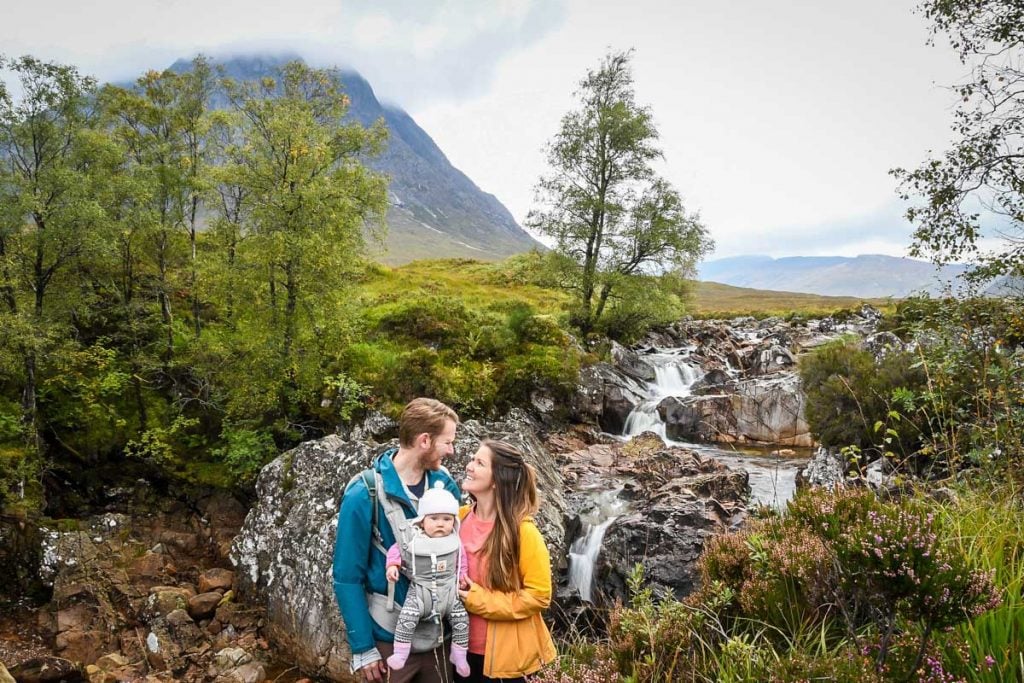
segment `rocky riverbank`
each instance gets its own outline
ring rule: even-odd
[[[383,416],[373,415],[353,430],[303,444],[277,458],[262,470],[251,506],[222,491],[163,491],[158,497],[144,478],[112,484],[109,500],[92,514],[39,528],[4,524],[6,559],[20,558],[16,575],[23,578],[35,572],[48,584],[42,604],[17,601],[0,617],[0,657],[19,681],[70,680],[232,681],[258,683],[272,673],[283,681],[305,675],[339,681],[350,680],[347,649],[331,586],[330,569],[338,502],[346,482],[393,442],[395,424]],[[500,421],[463,423],[450,466],[456,478],[482,438],[502,438],[518,445],[538,471],[542,503],[536,519],[549,546],[558,587],[557,613],[570,617],[586,603],[600,605],[626,598],[626,580],[637,563],[657,594],[683,596],[696,586],[694,564],[707,537],[744,522],[749,491],[748,475],[671,440],[809,445],[795,363],[801,352],[844,334],[871,335],[876,317],[867,309],[845,321],[821,320],[797,324],[779,320],[683,321],[629,349],[613,345],[610,362],[587,367],[568,407],[537,397],[531,413],[514,411]],[[672,363],[687,367],[684,395],[659,397],[655,408],[663,437],[649,432],[627,440],[621,434],[667,366],[651,359],[668,351]],[[558,410],[569,414],[569,425],[555,418]]]

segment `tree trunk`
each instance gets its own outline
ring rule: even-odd
[[[600,319],[602,315],[613,285],[606,283],[602,286],[597,306],[593,316],[593,321],[595,325]]]
[[[197,230],[196,225],[198,202],[198,197],[193,196],[190,209],[190,220],[189,233],[191,252],[190,288],[192,300],[192,308],[194,327],[194,334],[196,338],[200,338],[201,330],[200,303],[198,289],[197,262]]]
[[[167,262],[168,236],[166,231],[161,231],[158,243],[158,268],[159,302],[166,335],[166,345],[162,358],[165,374],[169,374],[169,366],[173,356],[173,321],[167,274]]]

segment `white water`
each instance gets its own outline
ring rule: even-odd
[[[687,363],[686,359],[692,348],[673,350],[662,350],[641,357],[655,369],[655,381],[647,385],[647,398],[634,409],[626,419],[622,436],[627,440],[646,431],[657,433],[668,445],[686,447],[748,472],[752,502],[780,508],[794,495],[796,469],[803,461],[799,459],[785,459],[759,452],[748,454],[708,444],[695,444],[673,440],[666,436],[666,426],[656,408],[665,397],[683,398],[692,395],[692,386],[703,377],[701,369]],[[729,374],[736,373],[725,358]],[[752,338],[756,340],[757,334],[752,332]]]
[[[691,395],[691,388],[703,375],[700,369],[686,363],[680,355],[671,353],[654,353],[643,357],[655,370],[655,382],[648,384],[648,398],[635,407],[626,420],[623,431],[623,436],[630,437],[649,431],[654,432],[667,441],[665,425],[657,411],[658,404],[666,397],[685,397]],[[679,350],[687,355],[689,350]]]
[[[582,600],[592,603],[593,593],[593,572],[605,533],[609,527],[623,512],[626,506],[624,502],[617,498],[621,488],[601,492],[594,497],[591,507],[580,516],[583,526],[583,531],[571,545],[569,555],[569,586],[577,590]]]

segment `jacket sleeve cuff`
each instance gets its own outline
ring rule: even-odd
[[[368,650],[360,653],[353,653],[351,659],[351,673],[355,674],[358,671],[368,665],[381,660],[381,655],[375,646]]]

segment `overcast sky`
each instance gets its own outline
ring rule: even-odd
[[[681,191],[689,209],[699,211],[718,245],[715,257],[749,253],[803,255],[905,254],[910,232],[887,171],[894,166],[916,166],[929,150],[946,148],[954,96],[944,87],[963,78],[964,70],[946,44],[927,47],[928,27],[911,0],[728,0],[695,2],[690,0],[473,0],[291,0],[94,0],[88,3],[65,0],[3,1],[0,52],[69,62],[102,80],[123,80],[201,51],[214,55],[261,51],[295,51],[312,63],[357,68],[382,98],[407,110],[455,164],[486,191],[496,195],[521,223],[533,204],[533,187],[545,168],[543,147],[570,106],[577,83],[608,49],[635,48],[634,69],[638,102],[652,107],[666,158],[661,172]]]

